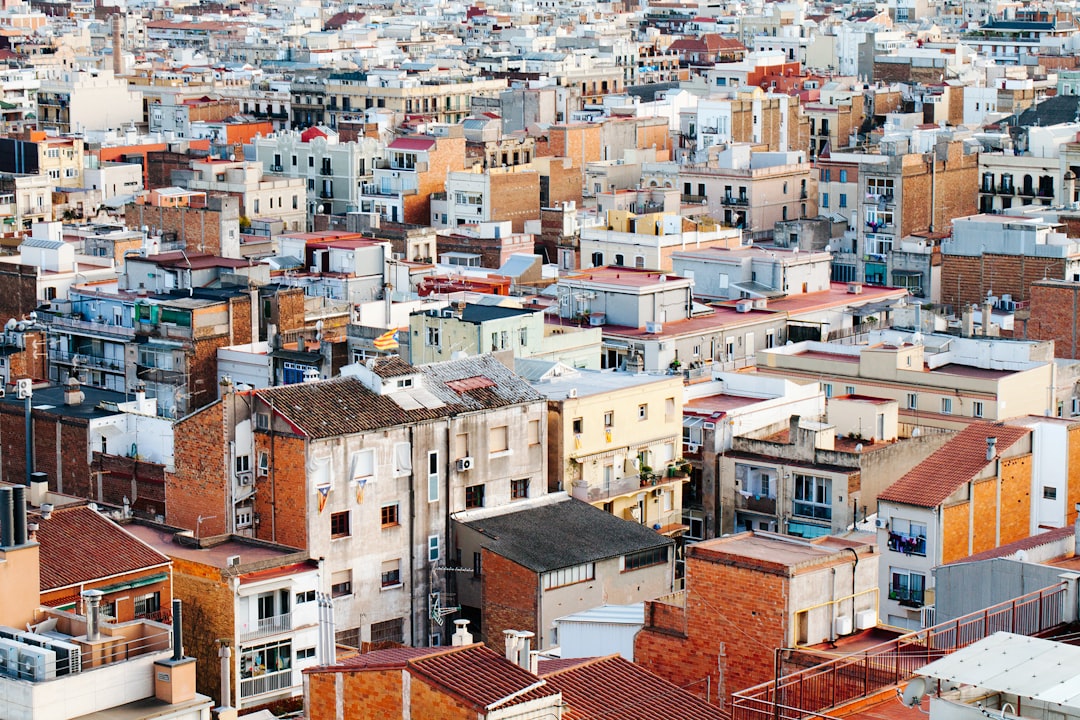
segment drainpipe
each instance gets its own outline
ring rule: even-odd
[[[414,647],[418,647],[416,632],[417,627],[416,619],[415,552],[416,543],[415,538],[415,526],[416,512],[415,491],[416,463],[412,462],[412,474],[409,485],[409,581],[410,607],[410,636]],[[409,450],[411,455],[414,447],[414,426],[409,426]]]
[[[847,547],[843,549],[852,553],[854,560],[852,574],[852,587],[851,591],[852,597],[852,621],[853,629],[855,626],[856,600],[856,575],[859,558],[857,551],[853,548]]]

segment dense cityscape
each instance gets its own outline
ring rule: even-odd
[[[996,0],[429,0],[340,3],[312,0],[5,0],[0,9],[0,667],[0,720],[479,719],[495,720],[1080,720],[1080,10],[1071,2]]]

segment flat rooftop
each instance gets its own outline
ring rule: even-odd
[[[123,526],[125,530],[163,554],[175,558],[223,569],[228,567],[228,558],[239,555],[241,566],[268,560],[280,560],[285,563],[294,555],[301,551],[281,546],[277,548],[263,544],[254,544],[231,539],[211,547],[202,548],[179,544],[173,538],[174,533],[167,529],[134,523],[130,523]]]
[[[757,531],[751,531],[697,543],[688,547],[687,551],[692,557],[712,558],[718,561],[753,561],[763,569],[774,568],[794,569],[798,567],[841,562],[850,562],[851,556],[843,551],[848,548],[855,549],[874,546],[872,541],[862,542],[827,536],[808,542],[773,533]]]
[[[684,403],[684,414],[703,414],[707,415],[718,412],[725,413],[744,407],[772,399],[767,398],[732,395],[724,393],[690,400]]]
[[[578,397],[585,397],[623,389],[643,386],[673,380],[678,376],[661,376],[642,373],[638,374],[618,371],[593,371],[579,370],[577,374],[560,376],[551,380],[531,383],[536,390],[550,400],[565,400],[571,391],[576,391]]]

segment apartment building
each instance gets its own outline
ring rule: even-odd
[[[582,270],[609,266],[671,272],[673,254],[681,251],[739,247],[743,242],[743,235],[738,229],[719,225],[710,218],[688,219],[677,213],[659,212],[636,213],[628,210],[607,210],[599,223],[581,226],[579,248]]]
[[[1048,345],[1031,342],[1002,342],[986,339],[928,335],[913,343],[908,335],[886,332],[871,333],[869,345],[844,345],[807,341],[760,351],[757,356],[758,372],[782,376],[801,383],[821,383],[827,398],[840,395],[863,395],[898,401],[900,423],[957,429],[982,421],[997,421],[1014,416],[1051,414],[1055,404],[1054,393],[1055,372]]]
[[[321,591],[332,597],[339,644],[365,648],[387,642],[420,645],[443,643],[440,608],[455,607],[455,574],[444,569],[457,566],[450,549],[456,546],[447,518],[463,509],[504,507],[546,493],[546,402],[531,387],[490,356],[413,367],[396,356],[353,367],[338,379],[240,393],[229,391],[220,400],[176,423],[176,472],[167,476],[167,522],[177,527],[201,528],[201,537],[232,531],[303,549],[313,558],[324,558]]]
[[[347,142],[341,140],[337,132],[327,127],[311,127],[304,131],[280,130],[268,136],[254,138],[251,143],[256,161],[262,164],[264,172],[302,178],[306,186],[306,208],[313,216],[320,205],[322,209],[318,214],[339,215],[360,209],[360,197],[363,184],[370,183],[376,161],[382,158],[383,145],[375,139],[365,138]]]
[[[783,94],[776,94],[751,86],[740,86],[725,95],[719,93],[699,100],[695,109],[681,112],[679,119],[679,154],[696,163],[706,162],[711,147],[731,144],[752,144],[770,152],[790,152],[807,147],[804,135],[804,120],[800,112],[798,98]]]
[[[438,228],[452,228],[473,223],[510,221],[513,232],[519,233],[524,230],[525,223],[540,218],[540,197],[541,173],[529,163],[503,167],[483,168],[480,164],[467,171],[452,171],[447,174],[445,192],[432,195],[430,224]]]
[[[465,160],[465,138],[459,135],[444,137],[420,136],[399,137],[388,145],[382,159],[375,162],[372,181],[363,185],[360,197],[360,211],[377,214],[390,221],[418,225],[431,224],[431,202],[433,193],[445,192],[448,172],[464,170]]]
[[[3,142],[4,152],[0,154],[0,171],[11,173],[35,173],[47,176],[53,187],[83,188],[84,142],[81,137],[48,137],[42,131],[28,131],[26,140],[7,139]]]
[[[1027,537],[1034,500],[1032,493],[1033,440],[1031,428],[1008,424],[975,422],[961,432],[879,495],[877,514],[882,619],[895,627],[922,628],[921,608],[933,605],[934,578],[932,568]]]
[[[236,196],[240,201],[240,214],[250,219],[275,218],[283,222],[286,230],[297,231],[307,229],[306,184],[301,178],[264,174],[263,166],[257,162],[208,159],[192,161],[190,177],[183,178],[187,188],[208,193],[222,193]],[[180,176],[189,175],[181,171]]]
[[[682,487],[689,479],[681,453],[682,411],[682,377],[658,377],[614,371],[584,371],[555,366],[532,384],[548,400],[548,491],[564,490],[574,497],[622,518],[677,538],[683,532]]]
[[[676,274],[694,279],[694,297],[714,300],[731,300],[793,296],[824,292],[831,288],[830,277],[831,256],[827,253],[757,247],[714,249],[680,251],[672,254],[672,269]]]
[[[114,130],[141,123],[143,119],[142,97],[139,91],[132,90],[126,80],[114,76],[111,70],[92,68],[80,69],[76,67],[52,68],[41,79],[37,95],[37,127],[41,130],[53,130],[61,134]]]
[[[198,661],[197,686],[224,705],[243,710],[302,695],[304,669],[328,662],[320,625],[319,602],[320,588],[318,564],[304,552],[271,543],[229,535],[212,538],[192,538],[156,525],[136,521],[124,527],[131,535],[171,560],[173,593],[184,602],[184,630],[190,652]],[[230,697],[222,698],[220,647],[226,643],[231,650],[228,665]]]

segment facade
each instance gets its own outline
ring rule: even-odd
[[[54,130],[62,134],[120,129],[143,121],[142,97],[140,92],[131,89],[126,80],[116,77],[111,70],[66,68],[52,71],[42,78],[37,94],[37,125],[40,130]]]
[[[415,136],[397,138],[388,145],[381,160],[376,161],[371,182],[363,185],[360,200],[360,212],[377,214],[390,221],[416,225],[428,225],[431,221],[431,194],[445,192],[448,172],[463,170],[465,161],[465,138],[461,135],[447,137]]]
[[[471,170],[450,172],[447,176],[445,193],[432,198],[430,223],[437,228],[446,227],[452,228],[467,224],[510,221],[514,233],[523,232],[526,221],[538,219],[540,215],[540,196],[541,174],[530,164],[486,168],[476,164]]]
[[[743,244],[742,233],[733,228],[720,226],[706,219],[691,221],[676,213],[657,212],[640,214],[624,210],[608,210],[603,225],[586,225],[581,228],[579,241],[580,267],[586,269],[607,266],[657,270],[668,272],[672,270],[672,254],[681,251],[739,247]]]
[[[222,399],[176,424],[176,471],[167,478],[167,523],[193,529],[201,523],[201,534],[238,533],[303,549],[313,558],[324,558],[321,591],[333,597],[338,643],[353,647],[390,642],[419,645],[441,643],[444,631],[434,606],[452,607],[454,576],[442,570],[454,564],[448,516],[463,509],[507,506],[546,493],[546,406],[541,396],[490,356],[413,367],[395,356],[351,369],[347,377],[249,392],[227,392]]]
[[[262,218],[276,218],[283,222],[287,230],[296,231],[306,229],[307,219],[307,209],[305,205],[306,191],[305,183],[299,178],[264,175],[262,166],[256,162],[208,159],[191,163],[192,176],[186,183],[188,188],[213,193],[223,193],[233,195],[240,199],[240,213],[249,219]]]
[[[1032,434],[1030,428],[979,422],[968,427],[878,496],[877,517],[882,620],[897,627],[922,628],[921,609],[933,604],[933,568],[1029,536],[1032,505]]]
[[[479,622],[479,634],[490,647],[505,649],[505,631],[517,629],[535,634],[537,650],[558,645],[557,618],[610,603],[627,605],[673,592],[675,585],[675,541],[639,524],[626,521],[562,493],[553,493],[519,507],[459,512],[454,517],[456,550],[461,555],[456,567],[473,573],[459,572],[458,597],[464,617]]]

